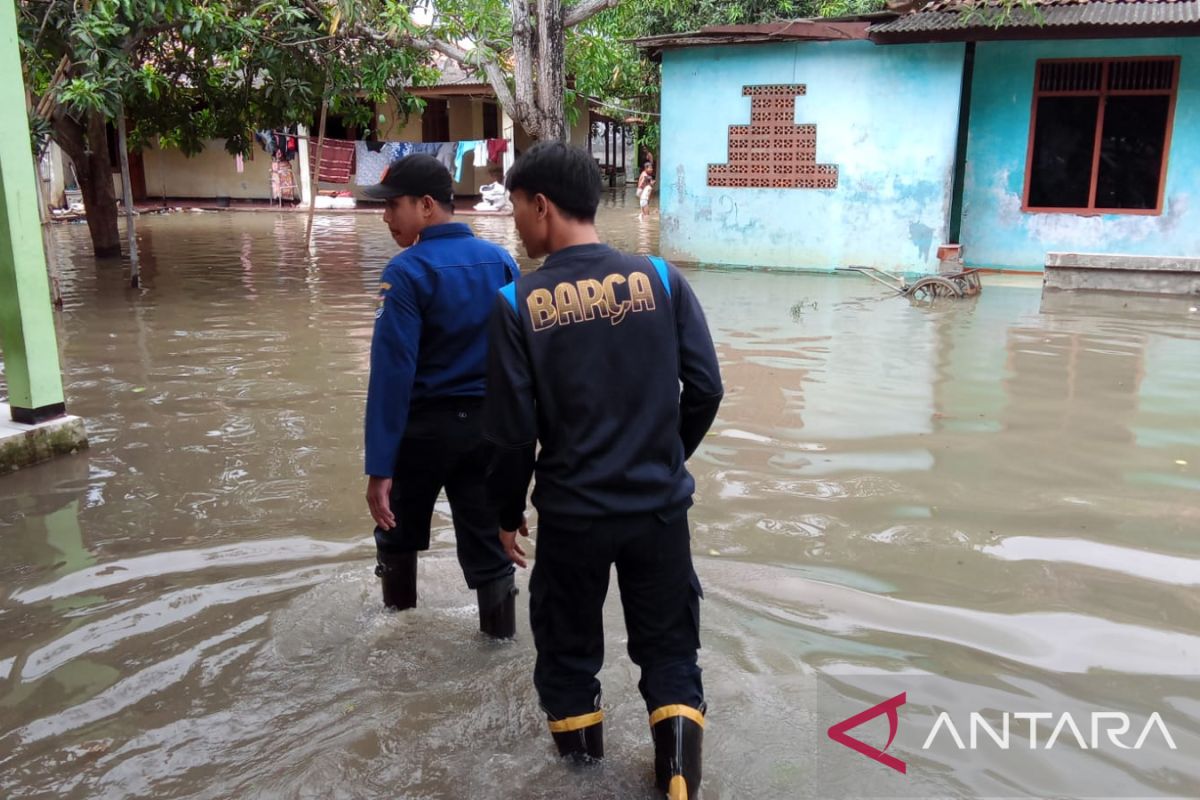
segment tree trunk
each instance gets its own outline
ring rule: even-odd
[[[542,138],[546,140],[566,141],[567,135],[565,120],[565,33],[561,0],[539,0],[537,12],[538,24],[538,43],[536,69],[537,73],[537,102]]]
[[[510,113],[515,122],[523,127],[535,141],[542,138],[537,111],[537,99],[534,80],[534,69],[537,38],[533,25],[534,14],[530,0],[512,0],[514,75],[514,86],[515,92],[514,107]]]
[[[88,112],[86,128],[60,108],[53,113],[55,140],[73,162],[82,195],[95,256],[99,258],[117,257],[121,255],[120,233],[118,226],[118,212],[112,178],[112,167],[108,152],[105,119],[97,112]]]

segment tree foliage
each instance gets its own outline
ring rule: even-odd
[[[753,24],[809,17],[828,17],[868,13],[883,9],[886,0],[623,0],[618,7],[602,12],[576,31],[568,51],[569,67],[581,90],[617,107],[645,112],[646,124],[642,126],[641,144],[653,150],[658,148],[659,130],[654,111],[659,107],[660,68],[637,52],[631,40],[652,36],[684,33],[711,26]]]
[[[370,113],[358,104],[359,97],[378,101],[390,96],[403,114],[419,109],[422,103],[406,91],[414,83],[430,82],[436,74],[421,52],[379,39],[347,34],[363,15],[399,28],[413,25],[406,7],[395,3],[307,0],[75,0],[19,0],[19,30],[27,85],[33,95],[35,112],[30,128],[58,141],[76,165],[97,255],[119,254],[115,201],[110,184],[105,123],[124,113],[130,122],[130,141],[136,147],[154,140],[190,154],[199,151],[207,139],[224,139],[230,152],[246,153],[252,145],[252,130],[277,128],[311,119],[324,98],[336,112],[362,116]]]
[[[279,127],[310,118],[325,96],[340,113],[359,114],[358,97],[379,101],[391,97],[402,112],[418,110],[421,103],[407,92],[412,83],[429,82],[436,74],[420,53],[369,38],[337,35],[339,27],[365,13],[379,19],[396,9],[395,3],[318,3],[307,0],[270,0],[197,3],[186,0],[93,0],[90,6],[75,6],[62,0],[25,0],[21,5],[21,36],[30,88],[37,97],[52,91],[57,106],[74,115],[95,111],[112,120],[123,105],[131,121],[131,139],[140,145],[154,136],[189,153],[198,151],[206,139],[224,138],[232,152],[245,152],[249,146],[248,133],[255,128]],[[51,81],[64,55],[71,61],[65,77],[52,87]]]

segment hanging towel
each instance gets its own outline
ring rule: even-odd
[[[370,142],[359,141],[355,143],[356,154],[355,152],[356,163],[355,184],[361,186],[375,185],[379,183],[385,170],[392,160],[387,147],[383,146],[379,151],[373,151]]]
[[[473,159],[476,168],[480,168],[484,166],[489,162],[487,140],[476,142]]]
[[[336,184],[345,184],[349,183],[355,155],[355,142],[325,138],[321,145],[321,156],[318,174],[318,181]],[[314,157],[316,152],[316,146],[314,145]]]
[[[244,160],[243,155],[239,154],[235,156],[235,162],[236,172],[240,174],[244,172]]]
[[[474,153],[478,142],[476,141],[461,141],[457,143],[454,159],[454,180],[457,182],[461,181],[464,156],[468,153]]]
[[[487,141],[487,160],[491,162],[500,162],[503,156],[508,150],[508,141],[503,139],[491,139]]]

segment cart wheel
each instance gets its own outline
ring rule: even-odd
[[[955,282],[964,297],[974,297],[980,293],[981,287],[977,270],[967,270],[956,274],[944,276]]]
[[[964,294],[954,281],[940,276],[927,276],[916,281],[909,290],[908,295],[915,302],[926,305],[932,305],[937,299],[946,298],[961,298]]]

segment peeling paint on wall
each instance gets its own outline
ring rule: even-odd
[[[673,259],[719,264],[826,269],[853,264],[905,272],[936,272],[935,247],[946,239],[964,47],[960,44],[879,47],[864,41],[704,48],[666,51],[663,66],[663,174],[675,176],[662,190],[662,251]],[[707,187],[707,166],[728,161],[728,126],[744,123],[750,113],[750,99],[742,95],[744,85],[794,83],[801,75],[807,88],[802,117],[820,130],[820,161],[839,165],[839,188],[804,190]]]
[[[973,266],[1042,270],[1046,253],[1056,251],[1140,255],[1193,256],[1200,251],[1200,211],[1190,199],[1200,186],[1200,152],[1191,146],[1200,131],[1200,42],[1194,39],[1139,39],[1131,40],[978,43],[977,47],[965,178],[962,236],[966,264]],[[1032,213],[1021,211],[1036,61],[1043,58],[1089,58],[1181,54],[1181,74],[1167,174],[1164,208],[1162,215]]]

